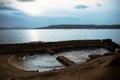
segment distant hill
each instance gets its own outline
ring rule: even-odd
[[[27,27],[29,28],[25,27],[18,27],[20,26],[12,27],[0,27],[0,29],[120,29],[120,25],[73,25],[68,24],[64,25],[52,25],[44,27],[35,28],[31,28]]]
[[[120,29],[120,25],[53,25],[45,27],[35,28],[38,29]]]

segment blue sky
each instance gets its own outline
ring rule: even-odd
[[[109,25],[114,24],[120,24],[120,0],[0,0],[0,27],[26,27],[30,28],[48,26],[48,25],[65,24],[95,24],[100,25],[105,24]]]

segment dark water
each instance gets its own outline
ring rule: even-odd
[[[80,39],[78,40],[89,39],[106,39],[108,38],[113,40],[113,41],[118,43],[119,45],[120,43],[120,29],[52,29],[54,30],[46,29],[48,30],[44,29],[46,30],[42,29],[29,29],[27,30],[0,30],[0,44],[9,43],[21,43],[25,42],[40,41],[49,42],[56,41],[71,40],[76,40]]]

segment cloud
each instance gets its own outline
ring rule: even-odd
[[[31,2],[36,0],[18,0],[16,1],[25,2]]]
[[[0,0],[0,5],[6,4],[10,4],[11,2],[8,0]]]
[[[0,10],[5,10],[14,11],[18,11],[18,10],[8,5],[0,5]]]
[[[0,16],[1,14],[14,15],[25,15],[23,12],[17,9],[10,5],[5,4],[7,5],[3,4],[5,5],[0,5]]]
[[[101,7],[102,5],[103,4],[97,3],[96,6]]]
[[[88,8],[88,6],[81,4],[76,6],[75,5],[75,9],[84,9]]]

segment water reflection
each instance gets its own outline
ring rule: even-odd
[[[33,41],[39,41],[40,37],[41,38],[43,37],[38,34],[42,34],[42,32],[40,32],[37,30],[27,30],[26,32],[29,37],[30,40]]]
[[[76,40],[80,39],[78,40],[85,39],[104,39],[108,38],[111,39],[116,42],[120,44],[120,37],[118,37],[120,33],[120,29],[94,29],[96,30],[92,29],[81,29],[83,30],[79,29],[56,29],[52,30],[48,29],[44,30],[45,29],[31,29],[29,30],[0,30],[0,44],[7,43],[21,43],[25,42],[38,41],[50,42],[51,41],[56,41],[71,40]]]

